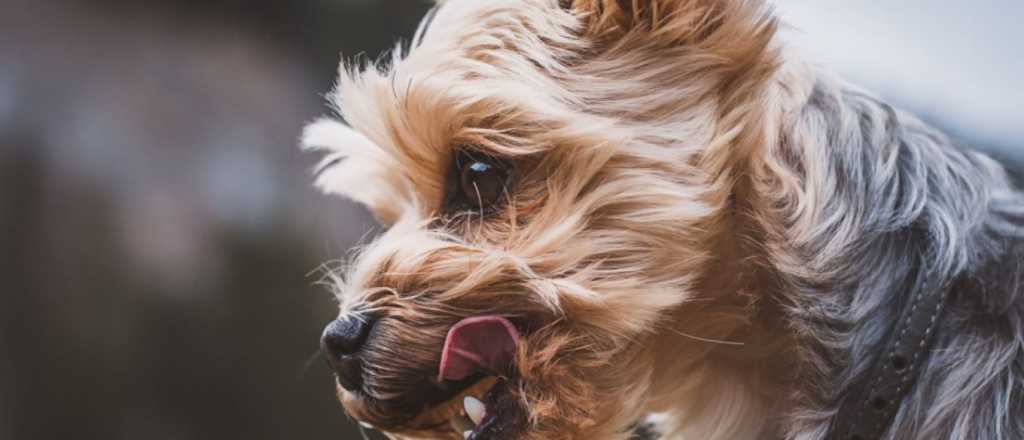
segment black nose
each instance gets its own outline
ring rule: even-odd
[[[364,345],[373,325],[373,320],[362,314],[350,314],[333,321],[326,326],[321,338],[321,349],[328,363],[337,374],[339,384],[344,388],[353,392],[362,386],[362,362],[356,355]]]

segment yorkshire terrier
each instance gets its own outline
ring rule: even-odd
[[[337,115],[308,125],[302,143],[324,152],[316,185],[365,205],[388,229],[356,252],[349,266],[329,272],[341,313],[323,332],[322,349],[336,375],[340,401],[351,418],[397,439],[551,440],[679,439],[710,440],[1024,439],[1024,195],[1001,164],[804,61],[787,46],[769,6],[756,0],[446,0],[428,14],[410,44],[397,48],[391,61],[346,66],[329,100]]]

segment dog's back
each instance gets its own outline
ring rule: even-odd
[[[823,76],[812,88],[789,133],[789,146],[805,159],[790,169],[808,182],[807,195],[818,198],[821,208],[807,224],[795,223],[785,236],[799,238],[792,248],[808,256],[814,278],[793,277],[792,316],[803,325],[809,365],[821,365],[817,395],[808,396],[827,410],[806,414],[793,432],[799,439],[838,438],[837,432],[858,438],[923,439],[1024,439],[1024,212],[1024,196],[1003,167],[985,155],[960,147],[940,132],[862,92]],[[928,324],[918,326],[923,333],[911,351],[899,347],[916,328],[909,321],[923,315]],[[890,376],[896,380],[891,389],[885,388]]]

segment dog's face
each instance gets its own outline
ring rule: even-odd
[[[665,399],[664,376],[697,368],[705,351],[678,337],[683,332],[723,338],[738,325],[735,316],[713,308],[721,293],[699,291],[716,255],[712,240],[722,234],[721,217],[732,201],[729,167],[745,137],[742,120],[750,113],[737,104],[770,69],[765,54],[772,26],[755,5],[740,1],[448,0],[428,18],[408,53],[397,55],[391,65],[344,71],[331,101],[348,125],[325,119],[306,128],[305,144],[329,151],[317,183],[322,187],[365,204],[388,228],[380,237],[360,250],[346,272],[336,277],[341,313],[324,334],[325,351],[338,372],[340,400],[351,417],[397,436],[461,439],[467,430],[477,439],[627,438],[631,426]],[[482,400],[483,410],[471,400],[465,417],[464,395]]]

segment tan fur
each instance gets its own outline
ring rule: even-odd
[[[371,365],[366,394],[381,401],[409,392],[412,383],[433,375],[446,329],[463,317],[497,313],[529,323],[516,360],[520,386],[515,393],[529,411],[528,439],[627,439],[630,425],[652,413],[668,414],[666,438],[709,439],[775,438],[778,418],[790,405],[782,391],[795,374],[789,336],[780,319],[773,293],[777,282],[766,261],[785,251],[749,240],[777,223],[784,206],[810,202],[773,148],[789,102],[800,99],[800,83],[791,81],[795,68],[784,65],[774,35],[776,25],[761,2],[736,0],[447,0],[422,44],[385,67],[365,66],[344,70],[330,101],[348,125],[328,118],[312,124],[306,131],[304,144],[329,151],[318,185],[367,205],[390,229],[360,252],[338,289],[342,312],[358,307],[380,313],[378,362]],[[470,211],[450,218],[441,212],[445,178],[452,152],[464,147],[512,160],[516,183],[506,209],[487,218]],[[341,393],[350,415],[409,437],[460,438],[439,424]],[[777,194],[768,200],[754,194]]]

